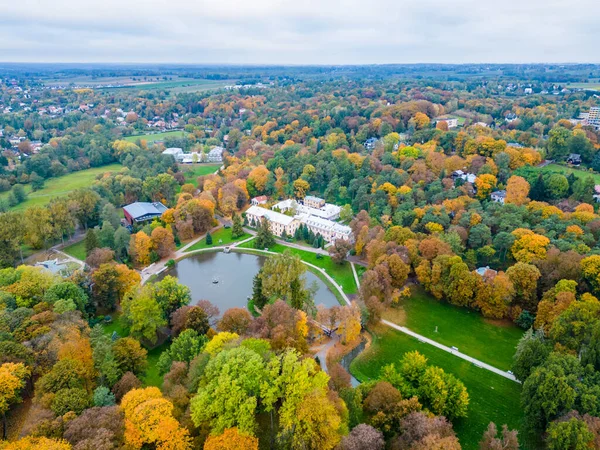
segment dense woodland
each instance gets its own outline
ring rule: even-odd
[[[45,79],[76,74],[15,66],[0,82],[0,106],[11,108],[0,115],[0,191],[0,347],[0,409],[4,417],[4,449],[259,449],[461,449],[452,424],[467,415],[469,394],[462,382],[413,351],[382,370],[380,378],[351,388],[349,374],[339,362],[379,320],[385,310],[400,306],[416,283],[440,301],[467,308],[489,319],[513,322],[526,331],[516,350],[512,371],[523,384],[521,399],[525,420],[520,433],[492,423],[481,439],[480,449],[518,449],[522,436],[550,449],[600,449],[600,217],[594,197],[600,165],[600,132],[578,118],[600,102],[594,91],[563,89],[568,82],[584,81],[599,70],[596,66],[548,67],[544,77],[536,66],[468,67],[446,67],[310,68],[239,68],[187,69],[189,77],[236,80],[245,87],[188,93],[136,89],[46,88]],[[301,274],[306,270],[299,257],[288,253],[272,257],[256,277],[252,298],[255,311],[238,308],[223,311],[204,299],[191,298],[190,289],[171,277],[142,284],[139,270],[153,262],[170,258],[179,245],[211,230],[219,218],[230,218],[239,236],[245,210],[254,196],[301,199],[311,193],[343,207],[341,218],[353,228],[353,244],[338,241],[327,250],[339,265],[351,256],[367,267],[352,305],[317,311]],[[85,233],[86,267],[64,278],[24,263],[23,252],[45,249]],[[25,209],[17,207],[52,178],[116,162],[124,169],[101,174],[91,186]],[[161,154],[167,146],[202,153],[218,144],[227,148],[220,172],[188,180],[172,156]],[[119,208],[134,201],[161,201],[169,208],[158,221],[129,230],[120,223]],[[337,323],[340,342],[324,373],[308,349],[323,335],[313,321]],[[142,136],[156,117],[172,122],[185,134],[155,143]],[[149,351],[169,341],[156,366],[165,380],[159,388],[146,382]],[[105,316],[118,313],[129,331],[128,336],[104,332]],[[184,76],[178,68],[141,68],[129,77]],[[260,226],[257,249],[275,244],[267,226]],[[581,155],[582,165],[573,170],[565,163],[569,154]],[[476,175],[473,184],[453,175],[457,170]],[[496,190],[507,191],[504,204],[490,200]],[[94,76],[112,76],[116,68],[96,68]],[[460,127],[449,128],[443,117],[460,117]],[[51,105],[63,112],[45,113]]]

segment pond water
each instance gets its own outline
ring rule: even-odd
[[[234,252],[228,254],[221,252],[203,252],[186,258],[180,261],[173,267],[160,274],[159,279],[167,275],[177,277],[180,283],[187,285],[191,289],[192,305],[202,299],[208,300],[220,308],[221,314],[228,309],[234,307],[246,307],[248,297],[252,295],[253,278],[262,266],[266,257]],[[339,304],[335,296],[323,281],[307,270],[304,275],[307,287],[312,285],[313,281],[317,283],[318,290],[315,296],[315,305],[322,304],[329,307]]]

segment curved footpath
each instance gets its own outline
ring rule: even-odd
[[[432,345],[453,355],[470,362],[479,367],[487,370],[511,380],[520,383],[513,374],[501,370],[497,368],[478,360],[458,351],[416,333],[405,327],[400,326],[386,320],[381,320],[382,323],[394,329],[416,338],[420,341]]]
[[[462,359],[470,362],[479,367],[516,382],[520,383],[514,375],[483,362],[419,334],[405,327],[393,323],[386,320],[381,320],[383,324],[403,333],[416,338],[420,341],[426,343]],[[275,255],[279,253],[266,250],[255,249],[235,248],[241,244],[247,242],[254,238],[254,233],[250,233],[250,237],[241,241],[222,246],[218,246],[187,252],[185,251],[197,242],[204,238],[204,236],[199,237],[178,250],[174,255],[174,259],[179,259],[184,256],[200,253],[207,251],[221,251],[228,247],[233,251],[249,253],[258,253]],[[322,274],[336,289],[347,305],[351,303],[349,298],[343,290],[325,270],[305,261],[301,262]],[[163,260],[148,267],[142,271],[142,283],[144,283],[153,275],[161,273],[166,267],[166,261]],[[360,282],[354,264],[350,262],[355,280],[358,287],[360,288]],[[280,240],[276,240],[281,244],[294,247],[296,246]],[[312,251],[311,249],[300,246],[302,250]],[[321,253],[317,250],[312,253]]]

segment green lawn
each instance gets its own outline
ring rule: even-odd
[[[75,258],[80,260],[85,261],[86,255],[85,240],[83,239],[79,241],[64,248],[62,251],[67,254]]]
[[[351,372],[358,380],[363,381],[377,378],[382,367],[391,363],[398,363],[405,352],[417,350],[425,356],[430,364],[441,368],[459,378],[466,385],[470,398],[468,418],[455,421],[454,428],[465,450],[476,450],[482,435],[490,421],[494,421],[500,430],[504,423],[512,429],[520,429],[523,415],[520,405],[520,384],[475,366],[470,363],[400,332],[380,326],[375,335],[371,347],[354,360],[351,366]],[[520,440],[522,449],[540,448],[536,445],[527,444],[521,435]]]
[[[320,259],[317,259],[317,254],[312,252],[289,247],[279,244],[274,244],[276,245],[268,249],[272,252],[282,253],[287,249],[293,254],[300,256],[302,260],[312,264],[325,270],[342,288],[346,294],[356,294],[357,288],[350,265],[347,261],[340,265],[335,263],[329,256],[324,256]],[[254,248],[254,241],[250,241],[240,246],[246,248]]]
[[[497,324],[486,319],[478,312],[454,306],[442,301],[438,301],[419,287],[412,287],[412,297],[401,301],[403,314],[386,315],[387,319],[407,327],[413,331],[449,347],[456,346],[461,352],[478,359],[503,370],[510,370],[513,354],[523,331],[509,322]]]
[[[60,177],[47,179],[42,190],[33,192],[30,185],[24,186],[28,196],[26,201],[10,209],[21,210],[33,206],[42,206],[48,203],[54,198],[66,195],[73,190],[91,186],[98,175],[108,172],[114,172],[123,170],[123,166],[119,164],[112,164],[104,166],[98,167],[75,172]],[[8,192],[0,193],[0,198],[7,198]]]
[[[569,83],[566,88],[573,89],[580,89],[593,90],[600,91],[600,83],[596,83],[593,82],[589,83]]]
[[[160,81],[138,84],[131,84],[126,86],[115,88],[103,88],[106,90],[122,89],[131,90],[171,90],[188,92],[201,90],[214,89],[220,88],[232,83],[224,80],[189,79],[178,79],[180,80]]]
[[[251,236],[246,233],[242,236],[238,238],[232,238],[231,233],[232,229],[221,228],[211,234],[213,241],[213,245],[207,245],[205,238],[202,239],[186,250],[186,252],[219,246],[227,245],[233,242],[237,242],[245,239]]]
[[[145,386],[155,386],[160,388],[162,385],[164,376],[160,374],[157,365],[160,356],[162,352],[169,348],[170,344],[170,341],[168,341],[148,351],[147,361],[148,365],[145,376],[141,380]]]
[[[201,176],[212,174],[218,170],[221,166],[221,164],[196,164],[194,165],[180,165],[179,168],[184,175],[186,183],[191,183],[197,186],[196,179]]]
[[[158,360],[162,352],[170,347],[170,341],[168,341],[148,351],[147,360],[148,364],[145,376],[141,377],[141,380],[145,386],[152,386],[161,387],[163,382],[163,375],[160,374],[157,366]],[[116,331],[119,337],[127,337],[129,334],[129,329],[121,320],[119,312],[115,312],[111,314],[113,321],[109,324],[103,325],[105,333],[111,336]]]
[[[589,176],[593,178],[595,183],[600,184],[600,174],[587,170],[583,168],[572,168],[554,163],[548,165],[540,170],[546,171],[550,171],[562,173],[566,176],[570,175],[572,173],[578,178],[585,178]]]
[[[185,137],[188,133],[184,131],[169,131],[167,132],[151,133],[147,134],[130,136],[125,137],[124,140],[135,143],[138,139],[147,141],[147,143],[151,143],[155,141],[162,140],[170,137],[173,138],[181,138]]]

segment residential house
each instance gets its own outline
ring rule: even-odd
[[[582,155],[573,153],[569,155],[566,161],[569,164],[578,166],[582,163],[581,156]]]
[[[168,208],[160,202],[136,202],[125,206],[124,205],[123,209],[126,222],[130,225],[142,223],[154,220],[155,218],[159,218]]]
[[[504,190],[499,190],[491,193],[491,201],[503,204],[505,203],[506,194],[506,191]]]
[[[458,118],[450,117],[440,117],[435,119],[435,123],[442,122],[446,122],[447,125],[449,129],[458,127]]]
[[[463,170],[457,170],[453,172],[451,176],[453,180],[462,179],[462,180],[470,183],[474,183],[477,178],[478,177],[474,174],[462,171]]]
[[[497,271],[492,269],[488,266],[484,266],[486,267],[480,267],[474,271],[482,277],[486,277],[495,276],[497,273]]]
[[[505,121],[509,123],[516,122],[514,121],[518,120],[518,116],[517,115],[513,113],[510,113],[505,116]]]
[[[264,195],[260,196],[258,196],[251,199],[251,204],[255,206],[260,206],[258,205],[266,204],[268,200],[268,197]]]
[[[378,141],[378,139],[374,137],[371,137],[364,142],[364,146],[366,150],[374,150],[375,147]]]

